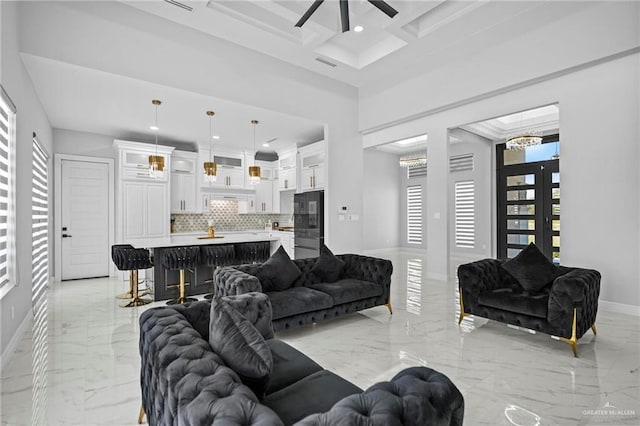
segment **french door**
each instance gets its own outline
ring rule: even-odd
[[[530,243],[535,243],[546,256],[555,263],[560,263],[560,185],[559,160],[555,159],[518,164],[504,165],[504,146],[499,146],[497,152],[497,203],[498,257],[504,259],[513,258]]]

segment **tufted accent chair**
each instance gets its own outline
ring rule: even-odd
[[[459,284],[461,309],[459,321],[466,315],[470,314],[538,331],[558,337],[572,347],[573,353],[577,357],[577,341],[591,328],[596,333],[595,324],[597,314],[601,275],[597,270],[559,266],[561,274],[540,291],[525,291],[515,278],[501,267],[503,260],[485,259],[476,262],[460,265],[457,272]]]
[[[273,311],[273,327],[276,332],[322,321],[376,306],[386,305],[391,314],[390,288],[393,265],[389,260],[353,254],[345,254],[335,256],[345,262],[339,281],[327,286],[312,270],[318,258],[293,259],[301,273],[288,290],[280,291],[267,291],[266,293],[271,299]],[[237,295],[249,292],[265,292],[257,276],[261,264],[245,264],[219,268],[214,271],[214,291],[216,295],[224,296]],[[341,286],[346,287],[350,285],[363,290],[337,296]],[[311,290],[308,296],[307,289]],[[323,294],[328,291],[333,293]]]

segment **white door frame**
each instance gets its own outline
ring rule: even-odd
[[[62,206],[61,202],[62,194],[62,160],[68,160],[107,164],[108,166],[108,198],[109,246],[113,245],[115,241],[115,176],[114,159],[99,157],[95,157],[65,154],[54,154],[54,265],[55,269],[54,274],[54,281],[60,281],[61,277],[62,265],[61,255],[62,253]],[[113,267],[109,267],[109,276],[115,276],[115,271]]]

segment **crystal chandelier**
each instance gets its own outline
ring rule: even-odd
[[[414,153],[401,156],[399,162],[401,167],[415,167],[425,165],[427,164],[427,159],[426,152],[418,152]]]
[[[209,118],[209,152],[210,156],[209,161],[203,163],[204,169],[204,178],[205,182],[211,183],[216,182],[217,178],[217,165],[214,161],[212,139],[213,141],[212,122],[212,118],[215,114],[214,111],[207,111],[206,113]]]
[[[158,106],[161,105],[161,101],[155,99],[151,101],[155,108],[155,124],[151,128],[155,133],[155,155],[149,155],[148,159],[149,165],[149,173],[150,177],[155,178],[162,178],[164,175],[164,156],[158,155],[158,136],[157,134],[159,130],[158,123]]]
[[[528,131],[506,138],[506,145],[507,149],[512,150],[521,150],[526,148],[530,146],[540,145],[542,141],[542,137],[541,132],[535,131]]]
[[[257,153],[256,148],[256,141],[255,132],[256,126],[259,122],[256,120],[251,120],[251,124],[253,125],[253,134],[254,156],[254,165],[249,166],[248,170],[249,174],[249,180],[251,184],[258,184],[260,181],[261,171],[260,167],[255,165],[255,154]]]

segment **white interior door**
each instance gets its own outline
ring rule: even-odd
[[[85,161],[61,160],[61,180],[62,184],[61,199],[62,212],[61,273],[62,280],[105,276],[109,276],[109,164]]]

